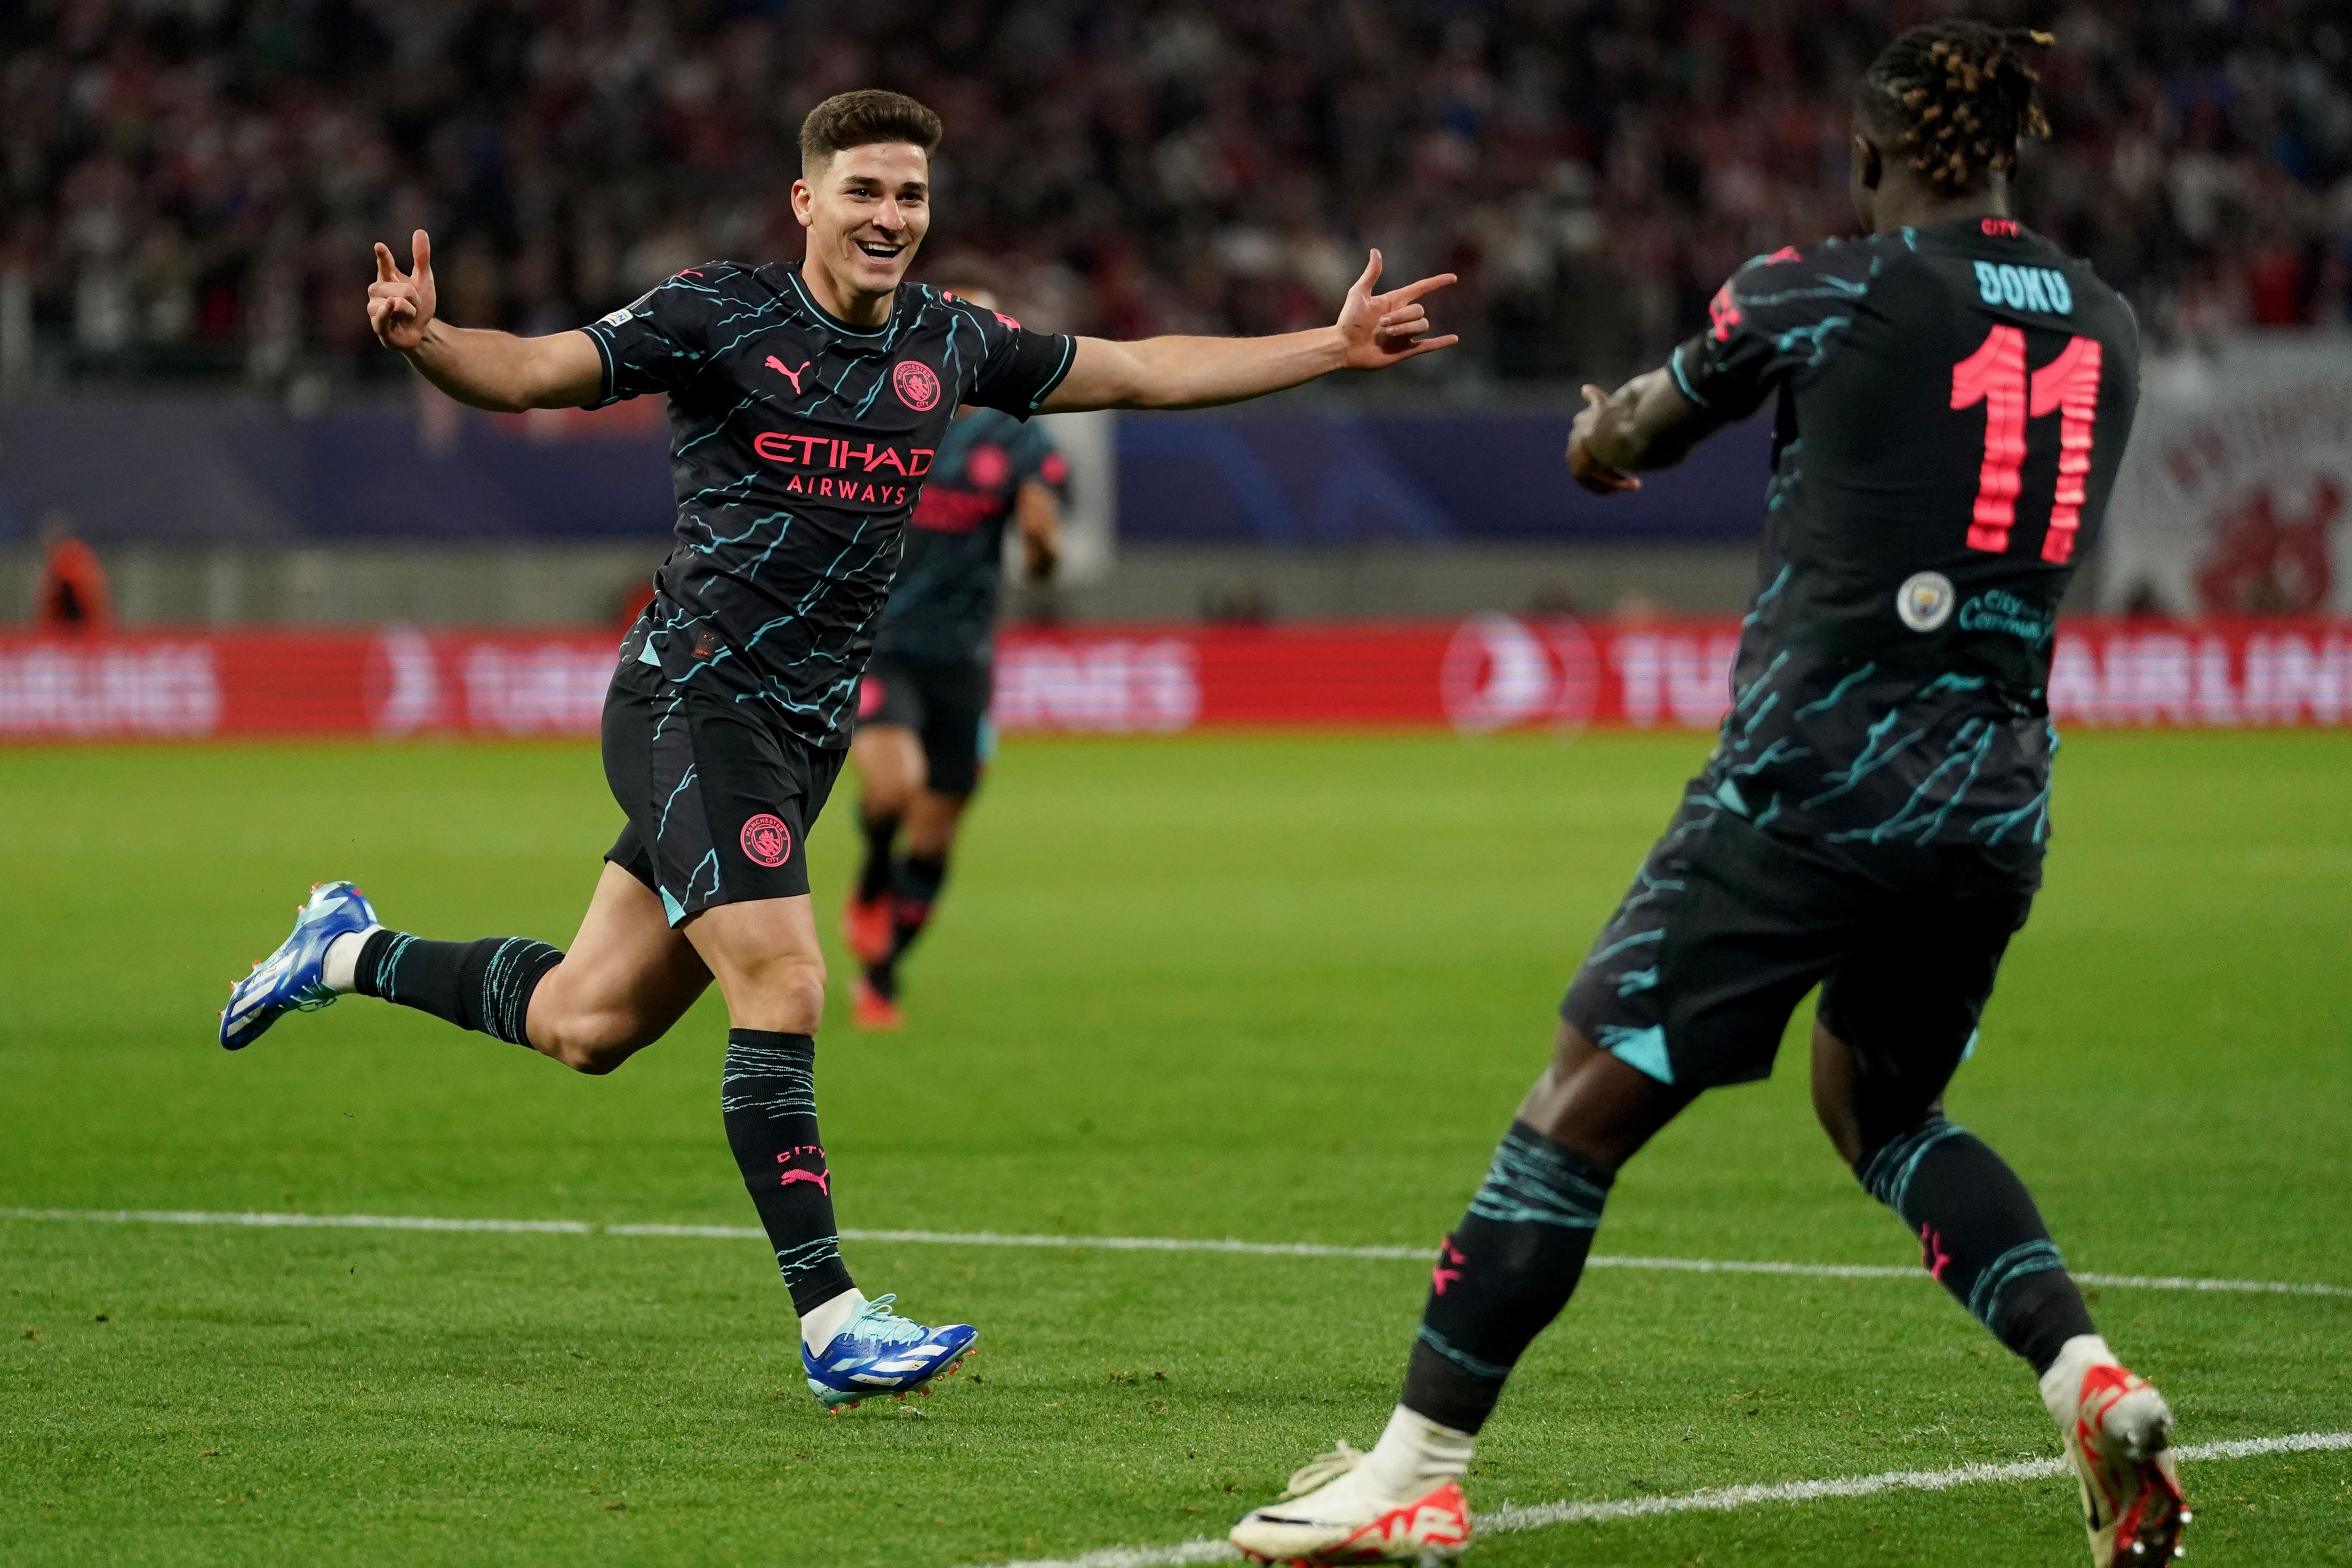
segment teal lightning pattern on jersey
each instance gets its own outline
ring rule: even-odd
[[[656,577],[655,599],[624,643],[622,657],[659,667],[667,678],[761,706],[793,736],[829,749],[846,747],[857,685],[899,560],[903,537],[959,404],[978,404],[1024,421],[1068,372],[1074,340],[1029,332],[1008,317],[919,285],[902,286],[886,323],[857,329],[819,308],[793,267],[712,262],[682,273],[586,329],[604,359],[603,402],[657,392],[668,394],[677,541]]]
[[[2030,847],[2045,840],[2052,733],[2045,697],[2057,611],[2067,583],[2098,530],[2137,407],[2138,339],[2126,304],[2082,262],[2008,219],[1969,219],[1775,253],[1744,266],[1714,298],[1711,326],[1675,351],[1668,371],[1689,401],[1727,420],[1778,398],[1759,591],[1745,623],[1722,738],[1693,793],[1772,832],[1849,843]]]

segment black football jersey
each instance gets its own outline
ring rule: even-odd
[[[1675,350],[1668,371],[1694,404],[1729,419],[1778,399],[1759,592],[1745,623],[1723,735],[1701,783],[1710,796],[1770,831],[1844,842],[2032,846],[2046,839],[2049,766],[2055,745],[2045,700],[2056,613],[2068,581],[2098,531],[2137,407],[2138,337],[2127,306],[2090,267],[2011,220],[1974,218],[1780,252],[1748,262],[1715,296],[1709,327]]]
[[[954,421],[942,439],[937,461],[909,524],[900,570],[876,634],[877,653],[936,662],[984,662],[991,659],[1003,575],[1003,534],[1023,484],[1040,483],[1060,497],[1066,489],[1069,466],[1042,426],[1022,423],[992,410],[976,410]]]
[[[604,359],[603,402],[655,392],[667,393],[677,538],[656,580],[656,597],[623,643],[622,657],[658,666],[669,680],[705,686],[762,707],[793,735],[822,747],[845,747],[859,679],[900,557],[903,534],[958,405],[971,402],[1026,420],[1069,371],[1075,340],[1029,332],[1010,318],[919,285],[902,286],[885,325],[866,330],[842,322],[814,303],[794,267],[711,262],[681,273],[586,329]]]

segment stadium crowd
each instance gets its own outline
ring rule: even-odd
[[[1776,0],[747,0],[667,4],[578,0],[29,0],[0,14],[0,373],[386,374],[358,307],[372,241],[432,229],[446,315],[541,332],[576,325],[699,258],[797,256],[788,198],[799,120],[820,97],[856,85],[892,85],[929,100],[948,120],[928,276],[982,263],[1036,325],[1129,336],[1166,330],[1261,331],[1323,321],[1373,243],[1398,274],[1452,267],[1465,282],[1445,308],[1471,351],[1435,359],[1431,373],[1475,380],[1627,372],[1700,319],[1716,283],[1748,254],[1845,229],[1845,105],[1853,79],[1892,30],[1936,13],[1920,4]],[[2251,324],[2343,322],[2352,293],[2352,23],[2320,0],[2082,0],[1976,11],[2055,33],[2042,72],[2056,141],[2028,155],[2023,215],[2094,260],[2166,339]]]

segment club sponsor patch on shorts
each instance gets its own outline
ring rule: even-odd
[[[746,856],[756,863],[771,869],[782,866],[791,857],[792,837],[788,825],[773,813],[761,813],[748,820],[741,830],[740,845]]]

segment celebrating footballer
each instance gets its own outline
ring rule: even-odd
[[[568,950],[518,937],[440,942],[385,928],[361,891],[342,881],[315,886],[287,941],[234,988],[218,1032],[224,1048],[247,1047],[280,1017],[356,992],[415,1008],[600,1075],[661,1038],[715,980],[730,1015],[719,1102],[726,1133],[798,1315],[807,1386],[830,1409],[916,1390],[956,1366],[978,1336],[971,1325],[925,1326],[857,1289],[839,1250],[832,1180],[816,1116],[813,1058],[826,977],[809,894],[805,841],[844,765],[874,638],[915,514],[966,405],[1018,423],[1044,411],[1202,407],[1256,397],[1342,370],[1376,371],[1448,347],[1421,301],[1454,280],[1441,274],[1382,293],[1376,250],[1329,328],[1255,339],[1160,338],[1129,343],[1034,332],[997,310],[904,280],[930,225],[931,158],[944,132],[936,114],[900,93],[866,89],[825,99],[804,120],[792,206],[808,238],[799,265],[710,262],[687,270],[584,329],[533,339],[440,320],[427,235],[415,234],[408,270],[380,243],[366,310],[376,337],[450,398],[485,410],[592,407],[653,392],[667,396],[677,535],[649,603],[622,643],[602,720],[604,777],[626,820]]]

